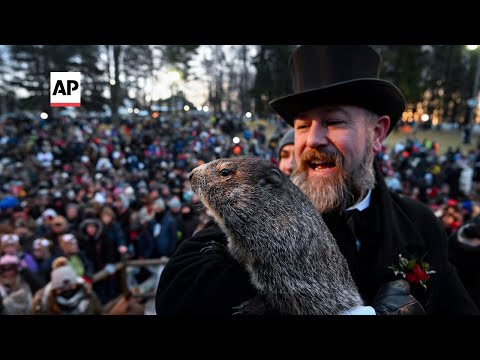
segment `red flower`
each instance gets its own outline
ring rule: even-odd
[[[410,273],[406,275],[406,279],[409,283],[413,283],[417,282],[416,279],[415,275],[416,274]]]
[[[430,277],[420,266],[418,263],[413,266],[412,271],[415,277],[415,282],[419,283],[419,282],[428,280]]]
[[[417,262],[417,260],[413,258],[409,259],[399,254],[399,259],[398,264],[389,267],[394,273],[397,277],[405,279],[411,284],[419,284],[425,288],[426,288],[426,282],[430,279],[430,275],[435,273],[435,271],[430,269],[429,263],[423,261]]]

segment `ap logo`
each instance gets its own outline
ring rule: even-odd
[[[79,107],[81,103],[81,97],[80,72],[50,72],[50,107]]]

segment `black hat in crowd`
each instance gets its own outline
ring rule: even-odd
[[[371,46],[363,45],[303,45],[296,48],[290,57],[289,64],[290,73],[293,81],[294,93],[271,101],[269,105],[284,119],[292,126],[295,116],[304,111],[323,105],[352,105],[365,108],[379,115],[389,115],[391,123],[388,132],[391,131],[400,118],[405,108],[405,99],[400,89],[390,82],[379,78],[381,56]]]

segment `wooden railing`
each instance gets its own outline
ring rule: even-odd
[[[130,259],[121,261],[114,264],[115,272],[120,272],[121,276],[125,276],[125,271],[126,267],[131,266],[146,266],[159,265],[163,264],[164,265],[168,262],[169,258],[167,257],[160,257],[162,258],[150,259]],[[106,278],[112,274],[103,269],[99,271],[92,276],[92,282],[94,283],[102,280]]]

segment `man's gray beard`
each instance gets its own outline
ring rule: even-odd
[[[353,205],[358,200],[360,196],[365,196],[369,189],[373,189],[375,184],[375,177],[373,164],[374,156],[371,146],[367,145],[366,153],[363,160],[359,166],[350,174],[344,169],[341,159],[336,160],[336,173],[328,177],[316,177],[312,180],[308,180],[307,176],[308,172],[301,166],[295,169],[291,176],[292,182],[299,187],[303,194],[304,192],[320,213],[325,213],[335,211],[342,211]]]

